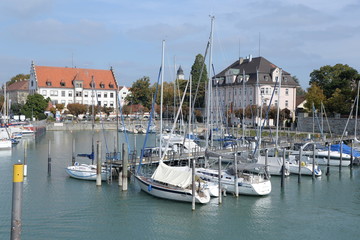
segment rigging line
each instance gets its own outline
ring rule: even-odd
[[[321,106],[323,109],[327,124],[329,131],[331,139],[332,138],[332,134],[329,122],[327,116],[325,108],[322,102],[321,101]]]
[[[121,123],[124,129],[125,140],[127,144],[128,152],[129,154],[131,151],[130,145],[129,142],[128,135],[127,131],[128,132],[126,128],[126,124],[125,124],[123,112],[120,99],[120,94],[118,94],[118,99],[117,99],[119,107],[120,114],[121,118]]]
[[[274,87],[274,89],[272,93],[268,107],[266,113],[265,117],[265,121],[262,122],[260,132],[262,132],[266,121],[268,120],[268,116],[269,114],[272,101],[277,86],[278,80],[276,80]],[[254,156],[258,149],[259,145],[259,141],[261,141],[261,140],[260,138],[257,142],[254,150],[252,156]],[[270,127],[270,133],[272,137],[271,131],[271,129]],[[280,91],[278,91],[278,94],[280,94]]]
[[[317,122],[320,132],[321,136],[323,137],[324,136],[323,132],[323,128],[321,127],[320,122],[316,113],[316,110],[314,104],[313,104],[312,108],[313,106],[313,113],[315,116],[315,118]]]
[[[159,85],[159,83],[162,71],[162,67],[160,67],[158,77],[156,88],[152,101],[152,105],[149,119],[146,133],[142,149],[141,150],[140,158],[138,167],[136,173],[139,174],[142,164],[144,153],[149,133],[149,131],[153,116],[155,107],[155,104],[157,96]],[[162,146],[159,146],[159,151],[163,150],[162,149]]]
[[[199,89],[200,84],[205,65],[205,61],[207,54],[210,44],[210,40],[211,36],[210,37],[207,44],[204,56],[204,60],[202,66],[199,77],[197,84],[197,89],[196,87],[195,95],[193,99],[194,100],[192,106],[193,104],[192,108],[194,109],[195,104],[197,97],[197,96]],[[206,78],[205,80],[205,85],[206,83]],[[210,81],[210,76],[209,79]],[[210,74],[209,72],[208,74]]]
[[[175,118],[174,123],[170,132],[170,135],[171,137],[172,136],[176,125],[177,119],[178,118],[180,114],[180,110],[184,101],[189,83],[191,81],[187,81],[187,86],[186,84],[185,90],[183,94],[179,109],[178,110],[177,114]],[[167,150],[169,147],[170,141],[170,137],[169,138],[168,140],[165,148],[165,152],[162,156],[160,160],[161,163],[167,154]]]
[[[353,112],[355,104],[357,103],[355,101],[353,104],[352,102],[351,111],[348,118],[343,132],[341,138],[340,143],[342,143],[343,139],[344,136],[350,119],[350,117],[352,117]]]
[[[99,116],[100,114],[100,121],[102,126],[102,130],[105,143],[106,153],[109,153],[107,141],[104,127],[104,122],[102,117],[101,110],[102,109],[98,108],[102,106],[99,104],[97,91],[95,88],[95,93],[96,93],[95,95],[97,103],[98,109],[100,113]]]

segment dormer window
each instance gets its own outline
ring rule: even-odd
[[[268,81],[268,76],[264,76],[264,80],[267,81]]]
[[[47,80],[46,82],[46,86],[52,86],[52,85],[51,81]]]
[[[95,88],[95,82],[93,81],[91,82],[90,83],[90,87]]]
[[[101,82],[100,84],[100,88],[105,88],[105,84]]]
[[[60,86],[65,87],[65,85],[66,85],[64,81],[61,81],[60,84]]]
[[[110,88],[114,88],[114,84],[110,83],[109,86]]]

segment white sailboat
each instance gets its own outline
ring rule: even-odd
[[[138,175],[135,176],[138,183],[141,189],[145,192],[153,196],[166,199],[178,201],[188,202],[192,202],[193,195],[192,194],[192,170],[189,168],[186,170],[173,167],[167,165],[161,161],[159,165],[151,177],[147,177]],[[210,202],[210,193],[199,181],[197,185],[196,183],[195,202],[204,204]]]
[[[70,177],[83,180],[87,180],[96,181],[97,175],[97,166],[95,165],[84,164],[80,164],[76,162],[75,165],[66,167],[66,171]],[[111,173],[110,169],[105,168],[107,167],[102,167],[101,172],[101,179],[102,181],[106,181],[110,175]]]
[[[0,150],[5,149],[9,149],[12,147],[12,143],[9,132],[7,128],[8,114],[8,107],[6,89],[6,82],[4,85],[4,95],[3,112],[3,116],[2,114],[3,119],[2,120],[3,126],[1,126],[0,131]]]

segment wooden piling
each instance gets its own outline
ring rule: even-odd
[[[24,165],[22,164],[14,164],[13,167],[13,184],[12,205],[11,230],[11,240],[17,240],[21,239],[22,223],[21,219],[22,207],[22,202],[23,184],[24,174],[23,176],[24,170]]]
[[[235,152],[234,158],[235,174],[234,179],[235,195],[237,198],[239,195],[238,179],[238,174],[237,159],[237,152]]]
[[[285,148],[283,151],[283,163],[281,169],[281,188],[284,188],[285,170]]]
[[[48,140],[48,176],[51,176],[51,140]]]
[[[330,175],[330,157],[331,143],[329,143],[328,146],[328,154],[327,163],[327,167],[326,174],[327,176]]]
[[[222,202],[222,193],[221,178],[221,167],[222,161],[221,156],[219,156],[218,161],[218,184],[219,192],[218,203],[221,204]]]
[[[268,165],[268,149],[265,149],[265,173],[267,178],[269,175],[269,173],[268,168],[269,170]]]
[[[27,141],[24,141],[24,177],[28,176],[27,175]]]
[[[298,182],[300,185],[301,181],[301,168],[303,151],[303,147],[301,145],[299,153],[299,160],[298,175]]]
[[[101,186],[102,184],[102,178],[101,173],[102,175],[101,157],[101,142],[99,141],[97,141],[97,147],[96,156],[97,164],[96,173],[97,171],[96,180],[96,186]]]
[[[351,149],[350,164],[350,168],[354,167],[353,166],[353,158],[354,154],[353,150],[354,146],[354,141],[352,138],[351,143]]]
[[[313,149],[313,154],[312,169],[312,178],[314,181],[315,177],[315,164],[316,150],[316,145],[314,142]]]
[[[72,138],[72,166],[76,165],[75,164],[75,140],[76,139]]]
[[[127,191],[128,189],[128,159],[127,146],[126,148],[124,144],[123,147],[123,156],[122,173],[122,191]]]
[[[196,191],[195,176],[195,158],[193,158],[192,161],[192,209],[194,212],[195,208],[195,197]],[[200,189],[200,186],[199,187]]]
[[[339,171],[341,171],[342,167],[342,159],[343,155],[342,157],[343,149],[343,143],[341,140],[340,145],[340,158]]]

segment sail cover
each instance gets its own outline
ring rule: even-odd
[[[153,179],[157,181],[169,184],[183,188],[186,188],[191,184],[192,180],[192,172],[190,168],[189,167],[183,168],[185,167],[172,167],[167,165],[160,161],[159,165],[155,171],[152,176]]]

